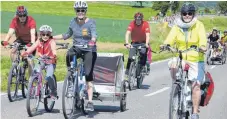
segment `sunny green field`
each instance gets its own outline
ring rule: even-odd
[[[103,3],[89,2],[88,16],[95,19],[97,24],[97,30],[99,38],[98,37],[98,42],[104,42],[109,44],[113,43],[117,43],[123,46],[124,38],[125,33],[128,25],[132,19],[135,12],[140,11],[144,13],[146,19],[157,14],[156,13],[159,11],[155,11],[150,8],[136,8],[126,5],[115,5]],[[29,14],[35,18],[37,23],[37,27],[43,24],[47,24],[51,26],[54,31],[53,33],[54,35],[66,32],[70,21],[75,15],[75,13],[72,7],[74,2],[1,2],[1,29],[2,29],[1,33],[6,33],[8,29],[10,22],[14,15],[16,7],[19,5],[25,5],[28,9]],[[171,28],[163,28],[162,24],[150,24],[151,32],[151,46],[154,51],[158,51],[158,47],[165,39]],[[204,23],[207,32],[211,31],[212,28],[215,27],[222,30],[226,29],[227,19],[226,17],[217,17],[212,19],[209,17],[204,17],[199,19]],[[2,81],[1,86],[1,90],[5,91],[7,86],[7,78],[8,74],[11,64],[8,54],[1,57],[1,79]],[[66,73],[65,60],[65,51],[58,51],[58,62],[56,72],[57,80],[59,81],[64,79]],[[117,48],[114,46],[108,49],[103,49],[101,45],[98,52],[102,52],[123,53],[125,58],[125,65],[127,60],[128,54],[128,50],[123,47]],[[155,61],[168,58],[172,56],[172,54],[163,53],[165,54],[153,54],[153,61]]]

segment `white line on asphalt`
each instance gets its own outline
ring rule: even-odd
[[[209,69],[212,69],[216,67],[217,66],[213,66]]]
[[[166,87],[164,88],[163,88],[155,92],[145,95],[143,96],[149,97],[147,96],[152,96],[165,91],[169,89],[171,87]]]

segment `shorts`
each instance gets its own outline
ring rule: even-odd
[[[21,43],[21,45],[25,45],[29,44],[25,42],[21,39],[17,39],[13,42],[16,43],[14,42]],[[35,50],[32,52],[33,56],[37,55],[36,54],[36,50]]]
[[[195,80],[198,84],[202,85],[205,81],[205,64],[202,60],[202,62],[192,62],[184,60],[182,62],[183,68],[183,70],[186,62],[189,66],[190,66],[188,74],[188,79],[195,82]],[[175,58],[177,57],[173,58],[168,62],[169,69],[172,65],[172,67],[176,67],[176,69],[179,63],[179,58]]]

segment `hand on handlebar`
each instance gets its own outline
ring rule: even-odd
[[[124,45],[127,49],[131,48],[131,44],[126,44],[128,43],[124,44]]]
[[[9,44],[8,41],[1,41],[1,45],[3,46],[7,46]]]

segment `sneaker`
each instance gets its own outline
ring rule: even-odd
[[[192,114],[191,117],[191,119],[199,119],[199,115],[197,114]]]
[[[88,101],[86,108],[86,110],[90,111],[94,111],[94,109],[93,102]]]
[[[56,101],[58,98],[58,96],[50,95],[52,101]]]

